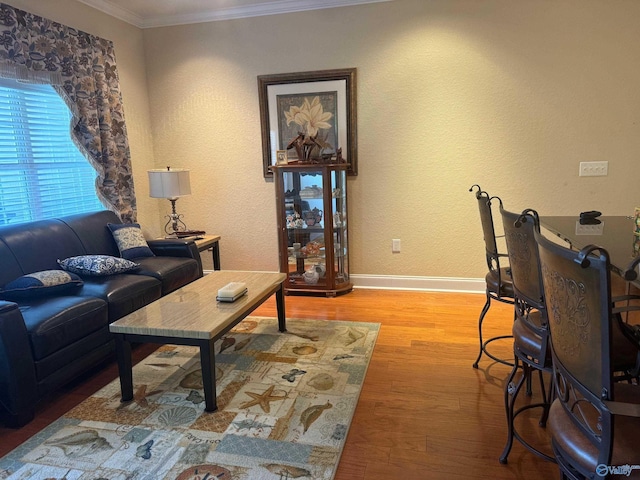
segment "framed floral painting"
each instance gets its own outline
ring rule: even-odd
[[[287,150],[288,163],[321,161],[340,158],[349,164],[348,175],[357,175],[356,94],[356,68],[258,76],[258,85],[261,123],[264,177],[271,177],[272,173],[269,167],[278,163],[278,151]]]

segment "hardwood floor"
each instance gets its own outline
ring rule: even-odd
[[[382,323],[380,332],[335,480],[441,479],[454,480],[491,478],[495,480],[517,479],[526,480],[558,478],[558,467],[533,455],[515,441],[507,466],[498,461],[506,439],[503,385],[510,368],[483,357],[477,370],[471,367],[478,351],[477,319],[485,299],[485,295],[356,289],[351,293],[335,298],[286,296],[287,317],[376,322]],[[0,456],[4,455],[105,384],[117,377],[117,366],[112,362],[42,403],[33,422],[18,431],[0,427]],[[494,302],[485,320],[485,334],[491,336],[509,332],[513,316],[512,307]],[[519,431],[549,451],[547,434],[538,424],[539,411],[532,409],[528,417],[519,419]],[[513,354],[509,340],[493,343],[492,352],[509,359]],[[275,301],[270,298],[254,315],[276,316]],[[134,358],[141,359],[151,351],[151,345],[134,350]]]

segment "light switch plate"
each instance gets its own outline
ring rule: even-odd
[[[594,236],[599,235],[603,235],[604,221],[596,225],[591,225],[587,224],[583,225],[578,221],[576,221],[576,235],[592,235]]]
[[[597,162],[580,162],[579,176],[608,176],[608,161],[599,161]]]

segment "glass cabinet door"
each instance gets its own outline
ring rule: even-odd
[[[284,286],[287,293],[321,293],[331,296],[352,290],[348,272],[346,165],[342,164],[326,165],[282,165],[274,166],[279,229],[280,233],[280,269],[289,276]]]
[[[331,171],[332,186],[331,194],[333,221],[334,266],[335,278],[335,282],[339,284],[348,282],[348,247],[347,224],[346,179],[346,170]]]

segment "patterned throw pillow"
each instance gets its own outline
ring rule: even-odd
[[[107,223],[108,227],[111,231],[114,239],[120,252],[121,257],[130,260],[136,258],[154,256],[143,235],[139,224],[135,223],[127,224],[115,224]]]
[[[84,282],[75,274],[61,270],[46,270],[25,275],[10,282],[0,291],[0,298],[7,300],[20,300],[33,298],[60,293],[72,290],[83,285]]]
[[[105,255],[85,255],[72,257],[62,260],[58,260],[58,263],[62,269],[79,275],[94,276],[107,276],[127,272],[139,268],[139,264],[126,259]]]

